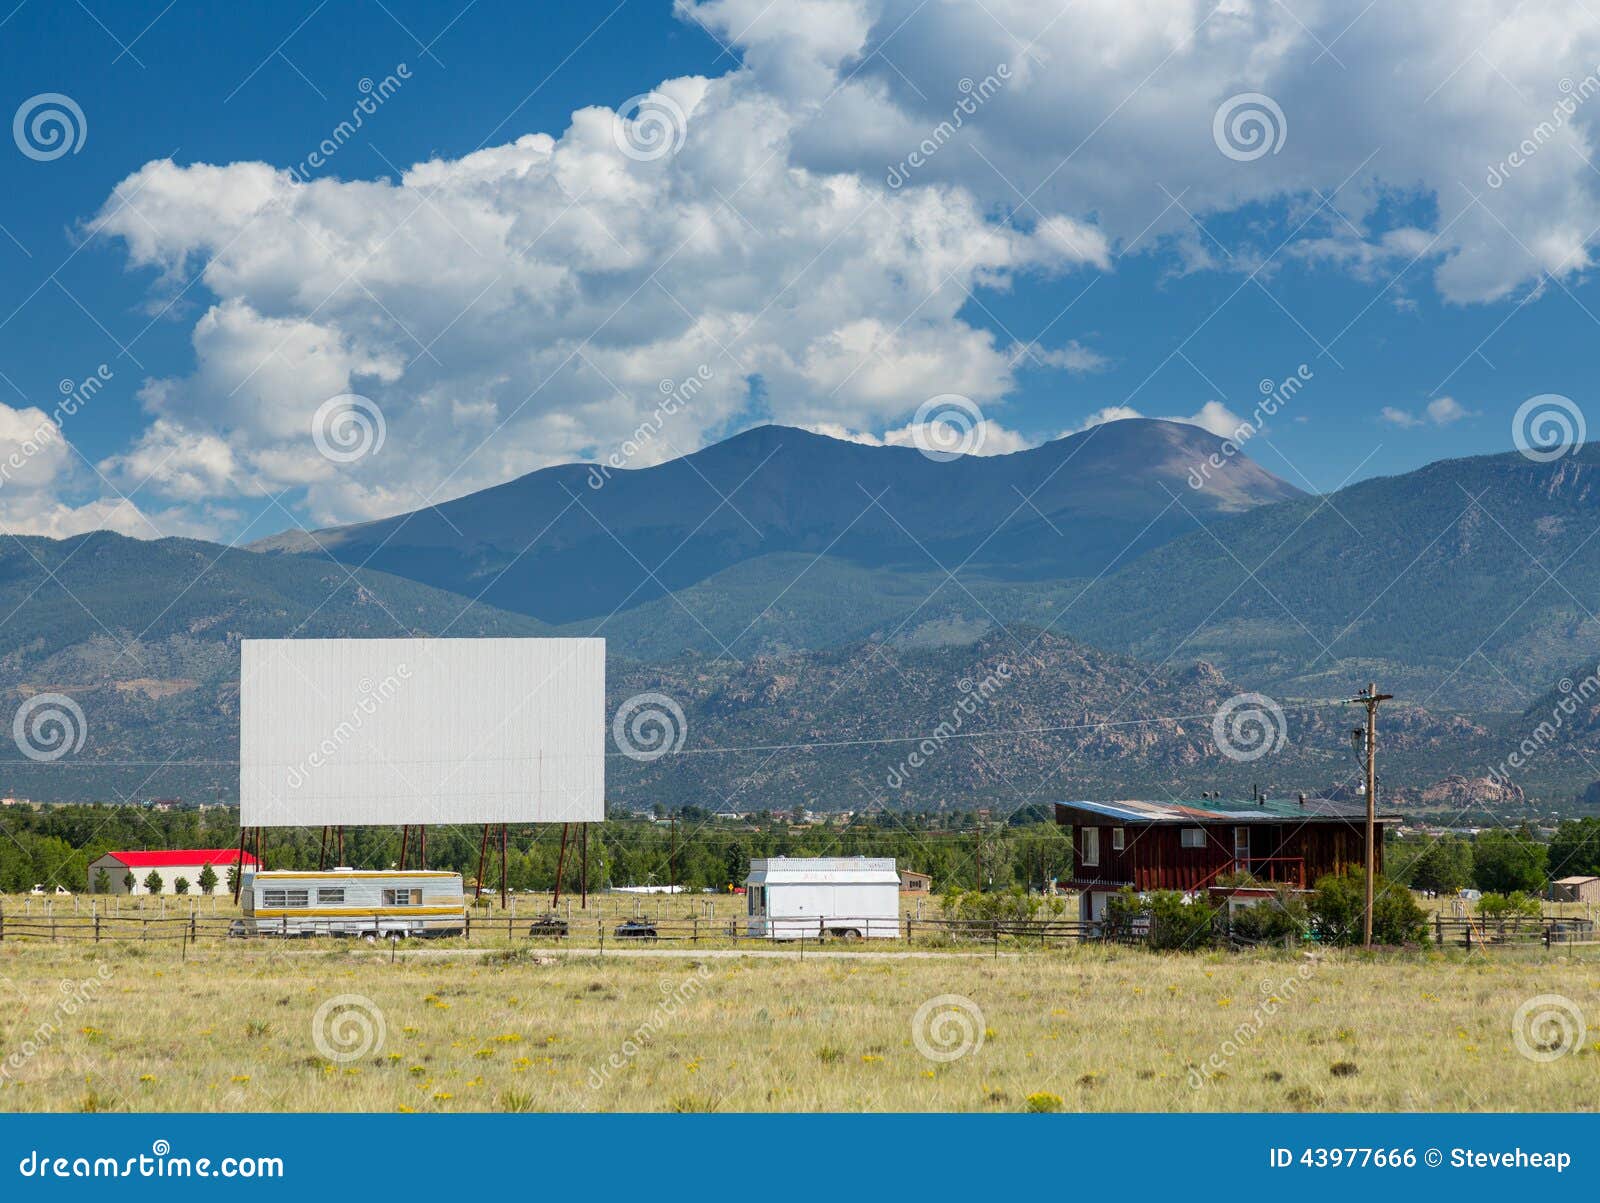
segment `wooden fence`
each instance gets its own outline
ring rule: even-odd
[[[472,913],[470,907],[460,937],[469,943],[486,938],[596,948],[667,944],[730,944],[740,946],[826,942],[864,947],[895,940],[913,943],[1055,947],[1101,937],[1101,924],[1066,920],[959,920],[905,917],[898,920],[831,918],[825,927],[865,932],[864,938],[841,938],[823,930],[816,917],[770,920],[780,939],[751,932],[749,919],[596,917],[576,913],[570,917]],[[57,942],[181,942],[187,944],[236,938],[296,938],[308,934],[387,938],[392,934],[378,929],[350,932],[348,919],[255,920],[197,914],[164,916],[7,914],[0,910],[0,943],[10,940]]]
[[[1596,943],[1595,922],[1584,918],[1558,918],[1526,916],[1509,916],[1501,918],[1459,917],[1436,914],[1433,923],[1435,942],[1441,946],[1458,946],[1470,949],[1515,946],[1541,945],[1547,948],[1577,946]]]

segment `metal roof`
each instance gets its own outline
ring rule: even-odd
[[[897,888],[900,881],[894,858],[836,857],[802,858],[790,857],[752,858],[748,883],[755,885],[818,884],[894,884]]]
[[[1250,799],[1210,798],[1160,801],[1142,800],[1095,801],[1075,800],[1056,803],[1056,807],[1083,811],[1130,823],[1189,823],[1213,821],[1235,823],[1322,820],[1365,820],[1365,802],[1308,797],[1303,805],[1296,799],[1268,798],[1258,802]],[[1395,814],[1378,814],[1380,821],[1397,821],[1402,817]]]
[[[232,865],[240,861],[240,853],[234,848],[216,849],[189,849],[112,851],[104,854],[115,859],[128,868],[167,867],[186,867],[223,864]],[[243,855],[243,864],[248,867],[256,864],[256,858],[246,851]]]

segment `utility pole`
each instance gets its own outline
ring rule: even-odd
[[[1392,700],[1393,695],[1379,694],[1375,683],[1369,683],[1366,692],[1350,700],[1348,704],[1360,704],[1366,708],[1366,723],[1364,743],[1365,759],[1365,880],[1363,926],[1363,942],[1365,947],[1373,947],[1373,931],[1375,856],[1377,714],[1378,707],[1383,701]]]
[[[984,824],[989,814],[988,809],[978,809],[977,814],[977,820],[975,830],[976,857],[977,888],[980,893],[984,892],[983,861],[983,844]]]
[[[677,887],[677,840],[676,835],[677,815],[674,811],[670,817],[669,883],[669,887]],[[676,889],[671,889],[668,893],[676,893]]]

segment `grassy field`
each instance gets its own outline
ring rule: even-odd
[[[1600,1107],[1600,950],[1465,953],[1156,955],[1134,947],[988,953],[781,952],[759,957],[694,949],[607,951],[423,943],[399,950],[358,941],[55,944],[10,940],[0,943],[0,1110],[1097,1110],[1591,1110]],[[1543,993],[1567,997],[1595,1026],[1577,1050],[1544,1062],[1522,1054],[1511,1030],[1518,1006]],[[1538,1054],[1552,1029],[1539,1029],[1530,1050]]]

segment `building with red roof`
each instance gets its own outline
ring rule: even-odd
[[[210,893],[229,894],[228,871],[239,862],[240,852],[235,848],[185,849],[112,851],[92,862],[87,869],[88,892],[120,895],[153,893],[145,884],[151,871],[161,878],[160,894],[176,894],[176,882],[181,878],[186,880],[189,894],[202,894],[199,879],[205,866],[210,865],[218,880]],[[242,860],[247,871],[256,867],[256,858],[246,851]],[[127,880],[130,875],[134,878],[131,889]]]

